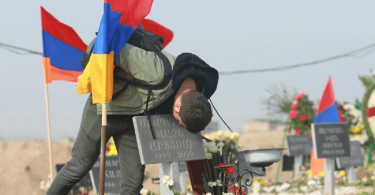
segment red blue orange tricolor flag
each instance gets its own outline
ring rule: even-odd
[[[150,12],[153,0],[104,0],[104,12],[95,42],[92,55],[91,56],[89,62],[84,71],[81,78],[78,83],[77,92],[81,94],[92,92],[93,104],[104,104],[112,99],[113,89],[113,75],[114,59],[117,58],[120,51],[136,29]]]
[[[82,74],[83,69],[80,61],[83,54],[86,50],[87,46],[81,39],[77,34],[71,27],[60,22],[42,7],[41,8],[42,35],[43,41],[43,54],[42,63],[44,68],[45,76],[45,83],[52,83],[52,81],[57,81],[59,80],[73,82],[77,82],[78,76]]]
[[[329,77],[325,87],[318,106],[315,117],[314,122],[315,123],[338,123],[340,122],[339,115],[336,102],[335,101],[335,97],[332,84],[331,77]],[[311,166],[312,176],[315,176],[324,171],[324,160],[323,158],[317,159],[315,156],[315,152],[312,148],[311,153]]]

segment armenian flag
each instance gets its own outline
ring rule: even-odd
[[[320,101],[319,105],[317,109],[314,121],[314,123],[339,123],[340,121],[336,101],[335,103],[335,98],[333,90],[332,82],[331,81],[331,77],[329,77],[328,82],[327,82],[321,98]]]
[[[77,90],[78,94],[82,94],[92,92],[93,104],[104,104],[112,99],[113,89],[113,75],[114,59],[117,58],[120,51],[134,32],[144,19],[150,12],[153,0],[104,0],[104,12],[95,42],[93,52],[87,65],[77,86]]]
[[[74,30],[74,29],[67,25],[60,22],[53,16],[42,7],[40,7],[41,13],[42,32],[43,44],[43,52],[42,63],[44,68],[45,76],[45,83],[52,83],[52,81],[62,81],[77,82],[78,78],[82,73],[83,69],[80,62],[83,55],[87,48],[87,46],[81,39]]]
[[[329,77],[324,90],[317,109],[314,121],[314,123],[338,123],[340,122],[339,115],[336,103],[331,80],[331,77]],[[314,149],[312,149],[311,152],[311,166],[312,176],[315,176],[323,173],[324,171],[324,159],[322,158],[316,158]]]

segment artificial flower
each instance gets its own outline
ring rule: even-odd
[[[295,129],[295,133],[296,135],[300,135],[301,134],[300,129]]]
[[[231,166],[223,170],[224,174],[233,174],[235,170],[235,168]],[[220,163],[216,166],[218,167],[230,165],[229,163]]]
[[[168,182],[171,178],[168,176],[164,175],[162,179],[163,184],[167,184]]]
[[[242,195],[246,195],[246,194],[243,188],[241,188],[241,192],[239,193],[236,192],[239,192],[239,187],[235,185],[232,185],[230,188],[230,192],[234,194],[238,193],[236,194]]]
[[[216,186],[216,182],[208,182],[208,185],[211,187]]]
[[[151,191],[147,189],[143,188],[142,190],[141,188],[140,194],[143,195],[148,195]]]
[[[302,92],[295,98],[297,101],[299,100],[303,98],[304,98],[305,94],[306,93]]]
[[[293,110],[297,110],[298,106],[298,104],[296,103],[292,103],[291,106],[292,111]]]
[[[296,110],[292,110],[294,111],[289,112],[289,117],[290,119],[294,119],[298,114],[298,111]]]
[[[306,114],[302,114],[299,118],[300,121],[305,121],[308,117]]]

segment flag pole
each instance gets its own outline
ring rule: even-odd
[[[52,145],[51,136],[50,121],[49,104],[48,91],[48,87],[46,82],[45,85],[45,94],[46,110],[47,124],[48,136],[48,140],[49,158],[49,163],[51,182],[54,178],[53,166],[52,153]]]
[[[105,185],[104,186],[105,180],[105,167],[106,149],[106,135],[107,117],[107,106],[106,104],[102,104],[102,118],[101,137],[101,145],[100,164],[100,168],[99,187],[99,195],[104,195],[104,191]]]

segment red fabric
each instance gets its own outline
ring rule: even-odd
[[[316,112],[317,114],[321,112],[326,109],[334,103],[335,99],[333,88],[331,80],[331,78],[330,76],[326,84],[322,97],[321,97],[319,105]]]
[[[206,172],[205,171],[204,168],[203,164],[204,165],[207,167],[207,163],[205,158],[204,160],[186,161],[187,166],[190,179],[194,195],[201,195],[205,193],[205,191],[203,187],[202,173]],[[211,173],[213,173],[212,160],[213,159],[209,159],[208,162],[209,165],[211,170]],[[214,176],[213,174],[212,177]]]
[[[87,47],[87,45],[85,44],[74,30],[74,29],[69,26],[64,24],[59,21],[48,12],[42,7],[40,7],[41,13],[42,26],[42,30],[46,31],[47,32],[55,38],[77,49],[85,52]]]
[[[370,117],[375,116],[375,107],[370,107],[372,108],[368,108],[368,115],[367,113],[368,117]]]
[[[137,0],[104,0],[104,3],[107,3],[111,5],[111,11],[113,11],[122,14],[121,18],[120,19],[119,24],[123,24],[131,27],[135,29],[138,27],[138,26],[142,21],[149,13],[151,9],[152,3],[153,5],[153,0],[141,0],[143,1]]]
[[[153,32],[155,34],[163,36],[164,40],[163,47],[164,48],[170,43],[173,38],[173,31],[152,20],[148,19],[144,19],[142,23],[141,22],[143,29]]]

